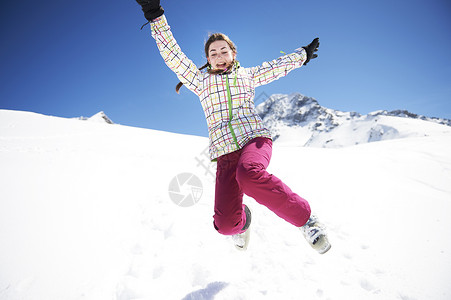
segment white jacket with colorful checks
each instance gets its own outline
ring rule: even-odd
[[[260,66],[249,68],[243,68],[236,64],[232,70],[226,74],[215,75],[200,71],[194,63],[185,56],[171,33],[170,28],[164,15],[151,22],[152,37],[156,40],[160,52],[165,62],[171,70],[175,72],[180,81],[190,90],[198,96],[205,114],[208,127],[210,144],[209,149],[211,161],[221,156],[239,150],[251,140],[257,137],[263,137],[272,138],[269,130],[265,128],[260,117],[256,112],[254,104],[255,88],[271,82],[284,76],[292,70],[301,67],[307,58],[305,50],[301,48],[297,49],[295,53],[288,54],[269,62],[265,62]]]

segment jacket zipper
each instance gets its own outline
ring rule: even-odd
[[[240,146],[237,140],[236,135],[234,131],[231,123],[233,115],[232,114],[232,104],[230,88],[228,76],[228,74],[225,74],[226,80],[226,85],[228,101],[229,114],[229,118],[228,125],[230,131],[232,135],[233,140],[238,149],[240,149]],[[235,78],[234,82],[236,85],[237,75],[238,74],[235,74]]]

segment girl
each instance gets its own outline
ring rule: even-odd
[[[307,46],[297,49],[295,52],[253,68],[242,68],[236,59],[237,52],[234,44],[226,35],[219,33],[211,35],[205,45],[206,64],[198,70],[195,64],[184,55],[171,32],[159,0],[137,0],[150,24],[153,37],[165,62],[171,70],[176,73],[181,82],[176,87],[177,93],[183,84],[198,96],[205,114],[209,130],[209,150],[211,161],[217,161],[217,167],[215,193],[214,226],[219,233],[233,236],[237,248],[245,250],[249,239],[249,226],[251,222],[251,213],[247,206],[243,204],[243,193],[253,198],[259,203],[267,207],[281,218],[301,229],[310,245],[321,254],[331,249],[323,227],[318,221],[316,217],[312,216],[308,202],[296,194],[278,178],[266,171],[270,161],[272,150],[272,142],[270,132],[264,126],[254,107],[253,101],[256,87],[269,83],[285,75],[292,70],[306,64],[309,60],[318,57],[315,53],[319,45],[318,37]],[[201,72],[205,67],[207,72]]]

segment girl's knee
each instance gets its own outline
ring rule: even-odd
[[[259,163],[241,163],[243,164],[238,164],[236,174],[236,179],[240,184],[242,186],[249,182],[255,182],[259,180],[264,173],[265,169],[263,165]]]

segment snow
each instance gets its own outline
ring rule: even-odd
[[[451,134],[447,126],[381,115],[379,123],[404,133],[406,127],[412,134],[387,140],[338,148],[315,148],[276,142],[269,171],[281,178],[294,190],[307,199],[323,223],[327,224],[332,250],[321,256],[308,247],[300,231],[246,196],[245,201],[253,210],[251,244],[246,252],[236,251],[230,238],[217,234],[212,225],[214,190],[214,165],[207,162],[207,138],[109,124],[52,117],[26,112],[0,110],[0,299],[115,299],[119,300],[134,299],[388,299],[410,300],[451,298],[449,279],[451,275]],[[180,207],[170,200],[168,186],[177,174],[193,173],[202,181],[203,190],[201,200],[191,207]],[[355,131],[351,128],[336,133],[334,137],[344,139]],[[283,138],[288,142],[289,130]]]

